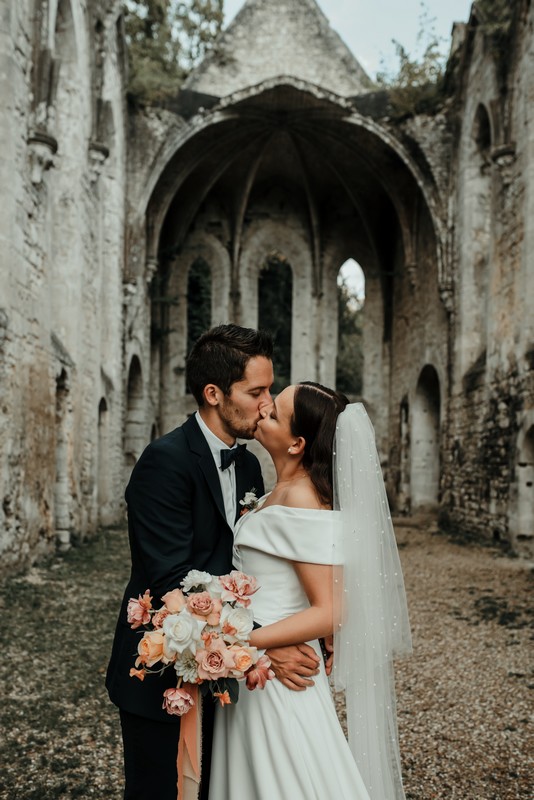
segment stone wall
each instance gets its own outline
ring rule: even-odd
[[[117,28],[119,3],[95,4],[86,16],[84,3],[62,1],[58,4],[3,3],[0,34],[4,81],[1,92],[6,111],[0,119],[2,144],[1,184],[9,189],[3,199],[1,293],[3,339],[0,354],[0,450],[2,454],[0,477],[0,546],[3,568],[26,566],[58,543],[61,548],[94,530],[99,521],[110,523],[121,515],[120,467],[122,460],[123,367],[121,350],[122,274],[125,135],[120,32]]]

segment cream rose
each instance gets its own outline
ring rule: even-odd
[[[194,654],[201,641],[202,630],[206,623],[193,617],[185,608],[178,614],[170,614],[163,621],[162,629],[165,635],[165,648],[166,654],[170,654],[183,653],[186,649],[190,649]]]
[[[253,614],[251,610],[243,607],[238,607],[232,608],[231,606],[225,605],[222,610],[220,620],[221,629],[225,640],[231,643],[248,640],[253,627]]]
[[[202,586],[206,588],[212,583],[213,577],[210,573],[197,570],[190,570],[181,582],[184,592],[189,592],[192,588]]]

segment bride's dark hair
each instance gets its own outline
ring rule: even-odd
[[[337,418],[349,402],[345,395],[313,382],[301,382],[296,387],[294,398],[294,408],[290,423],[293,436],[302,436],[306,442],[302,464],[309,474],[318,496],[323,504],[332,507],[333,501],[333,477],[332,473],[333,447]]]

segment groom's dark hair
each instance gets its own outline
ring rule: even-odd
[[[273,341],[271,335],[265,331],[242,327],[232,324],[225,324],[210,329],[201,336],[194,345],[187,359],[186,366],[186,379],[188,387],[200,407],[204,402],[203,392],[206,385],[211,384],[218,386],[225,395],[229,396],[233,384],[243,379],[248,362],[251,358],[261,356],[272,359],[273,351]]]

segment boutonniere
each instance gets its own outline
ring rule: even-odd
[[[249,511],[253,511],[257,508],[259,501],[255,493],[256,491],[254,486],[250,491],[246,492],[243,499],[238,502],[242,507],[240,512],[240,516],[241,516]]]

